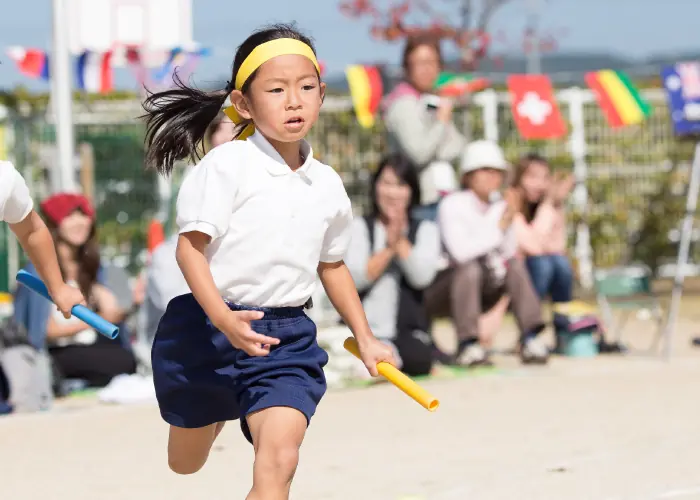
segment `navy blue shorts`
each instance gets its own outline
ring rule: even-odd
[[[224,334],[213,326],[191,293],[173,298],[159,324],[152,350],[152,365],[156,394],[163,420],[174,426],[184,428],[197,428],[224,421],[239,419],[244,436],[252,443],[252,438],[244,417],[252,412],[271,407],[282,406],[295,408],[306,416],[308,424],[326,390],[326,384],[323,368],[328,361],[328,355],[317,343],[315,325],[301,307],[277,308],[258,308],[229,305],[234,310],[262,310],[265,314],[264,318],[252,322],[251,326],[256,332],[280,339],[280,344],[272,347],[268,356],[255,357],[233,347]]]

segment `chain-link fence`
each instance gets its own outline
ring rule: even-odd
[[[591,93],[580,89],[568,89],[558,93],[560,110],[569,121],[569,136],[558,140],[531,142],[522,139],[515,126],[507,94],[490,90],[475,95],[467,109],[457,115],[457,125],[474,138],[485,137],[499,141],[512,161],[525,152],[536,150],[548,157],[556,168],[573,169],[581,182],[573,201],[575,206],[571,220],[572,245],[576,239],[576,226],[587,229],[591,241],[578,241],[575,259],[587,258],[585,248],[592,249],[592,263],[597,266],[608,266],[640,259],[655,268],[672,260],[678,246],[672,239],[680,223],[693,146],[674,139],[663,91],[653,90],[642,93],[654,108],[651,117],[642,125],[616,130],[609,128]],[[172,199],[177,190],[180,175],[165,183],[153,173],[143,171],[143,125],[135,118],[142,112],[138,102],[106,102],[75,109],[76,141],[90,143],[94,152],[94,185],[101,239],[106,256],[123,259],[133,271],[143,264],[148,222],[160,210],[172,214]],[[368,205],[368,178],[384,150],[382,123],[368,131],[358,126],[348,98],[329,98],[310,138],[317,157],[339,171],[358,213]],[[55,163],[54,126],[46,115],[27,117],[10,115],[2,125],[6,153],[29,181],[36,200],[49,194],[50,186],[47,174]],[[9,252],[6,247],[0,266],[16,270],[18,252]],[[166,221],[166,229],[173,230],[172,221]]]

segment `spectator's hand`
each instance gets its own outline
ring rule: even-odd
[[[370,339],[358,344],[361,359],[364,364],[371,375],[374,377],[378,376],[377,365],[380,362],[387,362],[395,366],[396,366],[396,361],[391,347],[375,338],[376,337],[371,337]]]
[[[553,198],[556,203],[562,203],[568,197],[572,190],[575,184],[575,178],[573,174],[559,173],[555,179],[554,185],[555,189]]]
[[[54,302],[65,318],[67,319],[71,317],[71,311],[74,306],[79,304],[86,305],[86,302],[84,297],[80,290],[64,283],[56,290],[49,291]]]
[[[280,340],[275,338],[256,333],[252,330],[251,325],[252,321],[261,319],[265,314],[260,311],[231,311],[224,316],[221,323],[214,325],[221,330],[235,348],[242,350],[251,356],[265,356],[269,354],[270,346],[279,344]]]
[[[387,248],[391,249],[395,249],[396,246],[401,237],[402,233],[399,226],[395,224],[389,224],[386,229],[387,235],[387,240],[386,244]]]
[[[398,206],[394,206],[387,212],[388,224],[386,228],[387,234],[387,247],[394,248],[403,236],[407,223],[405,209]]]
[[[442,97],[439,104],[435,115],[438,120],[447,123],[451,121],[453,112],[454,102],[451,98]]]
[[[521,194],[517,189],[509,188],[504,195],[504,199],[506,203],[506,207],[500,221],[500,228],[504,231],[511,225],[514,215],[520,211],[521,205]]]

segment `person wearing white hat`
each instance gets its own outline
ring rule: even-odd
[[[494,308],[507,296],[521,334],[520,356],[524,363],[546,363],[549,351],[536,336],[544,327],[540,303],[524,265],[516,256],[517,244],[512,223],[514,215],[518,212],[520,201],[516,191],[508,190],[502,197],[500,191],[509,167],[502,150],[495,142],[479,140],[466,145],[462,154],[460,166],[463,190],[450,194],[441,202],[438,213],[438,222],[444,247],[451,265],[439,274],[433,284],[426,292],[428,307],[434,314],[449,313],[454,319],[459,341],[459,347],[454,359],[455,364],[467,366],[490,364],[487,353],[482,345],[488,341],[480,325],[480,316]]]

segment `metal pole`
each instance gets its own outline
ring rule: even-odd
[[[589,291],[593,286],[593,267],[592,250],[590,242],[590,230],[588,224],[588,193],[586,183],[588,179],[588,165],[586,160],[587,150],[587,143],[585,131],[584,108],[584,99],[582,89],[574,87],[564,94],[569,104],[569,112],[571,127],[570,145],[572,158],[574,162],[574,173],[576,180],[576,185],[573,196],[576,209],[582,217],[576,228],[576,235],[575,252],[577,257],[581,287]]]
[[[56,180],[52,182],[53,188],[71,192],[76,190],[76,186],[74,162],[74,139],[72,117],[72,81],[70,68],[69,31],[68,0],[53,0],[53,48],[51,61],[52,102],[54,109],[56,140],[58,152],[57,157],[58,161],[54,168],[51,177]]]
[[[530,74],[540,74],[541,72],[539,29],[539,20],[540,0],[528,0],[529,12],[530,47],[527,56],[527,72]]]
[[[665,346],[664,355],[667,361],[671,358],[672,348],[671,342],[679,310],[683,288],[685,267],[688,261],[693,228],[693,222],[697,205],[699,191],[700,189],[700,142],[697,143],[691,172],[690,183],[687,197],[686,210],[680,236],[680,241],[676,272],[672,293],[671,302],[664,334]]]

